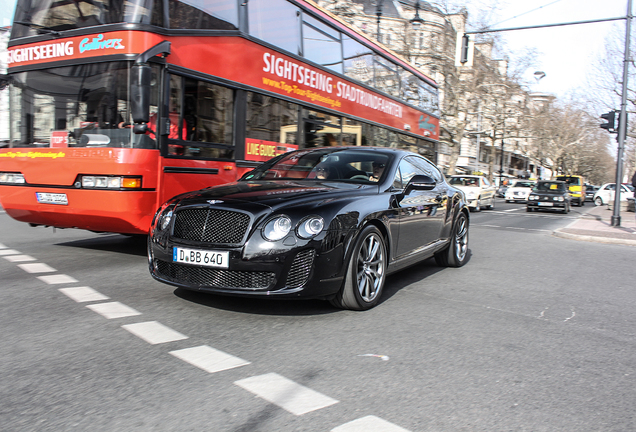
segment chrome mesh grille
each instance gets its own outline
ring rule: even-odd
[[[250,225],[250,218],[247,214],[231,211],[211,209],[206,209],[187,209],[176,212],[173,235],[176,238],[188,240],[222,244],[237,244],[241,243]]]
[[[288,275],[287,274],[286,286],[290,288],[294,288],[303,286],[307,282],[312,268],[315,255],[315,250],[312,249],[304,251],[297,254],[290,268]]]
[[[168,262],[160,260],[155,260],[156,268],[160,276],[175,282],[200,287],[205,287],[252,290],[266,289],[274,284],[275,280],[275,273],[269,272],[233,271],[191,266]]]

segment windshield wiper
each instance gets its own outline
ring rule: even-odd
[[[54,36],[61,36],[61,33],[52,29],[48,27],[33,23],[29,22],[19,21],[14,21],[14,23],[26,26],[35,30],[36,30],[38,34],[50,34]]]

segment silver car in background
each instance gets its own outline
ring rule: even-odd
[[[466,196],[468,206],[471,211],[479,211],[484,207],[488,209],[493,209],[495,204],[496,190],[495,186],[488,181],[485,177],[476,175],[451,175],[448,179],[449,184],[463,191]]]

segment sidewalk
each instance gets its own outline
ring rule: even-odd
[[[586,212],[578,219],[566,227],[557,230],[553,232],[554,236],[565,238],[603,243],[630,245],[636,246],[636,215],[634,212],[620,211],[620,227],[611,227],[611,218],[613,213],[606,205],[597,207],[588,202],[585,207],[580,209]],[[588,205],[594,207],[589,209]]]

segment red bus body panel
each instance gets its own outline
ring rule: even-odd
[[[207,161],[173,160],[161,158],[158,150],[107,148],[90,149],[84,148],[51,149],[47,148],[34,150],[18,148],[0,150],[0,167],[3,172],[21,172],[29,186],[9,185],[0,185],[0,202],[7,213],[16,220],[39,225],[47,225],[63,228],[78,228],[96,231],[142,234],[147,233],[154,213],[161,203],[176,194],[216,184],[234,181],[237,175],[234,164]],[[84,189],[73,187],[78,174],[142,176],[142,190],[120,190]],[[220,174],[214,175],[195,173],[163,173],[164,162],[173,167],[188,167],[217,168]],[[62,193],[67,195],[68,205],[38,203],[35,192]]]
[[[80,228],[94,231],[139,234],[147,233],[155,211],[166,200],[180,193],[234,181],[250,168],[237,168],[235,161],[217,161],[160,157],[159,150],[117,148],[70,148],[56,141],[52,130],[52,143],[60,147],[50,148],[33,147],[0,149],[0,171],[22,173],[27,185],[0,185],[0,203],[10,216],[20,221],[63,228]],[[320,106],[417,134],[430,140],[439,139],[439,119],[405,104],[372,91],[360,85],[241,37],[221,36],[163,36],[147,32],[130,30],[106,32],[8,47],[8,69],[47,63],[54,67],[60,61],[74,60],[79,63],[118,54],[138,54],[166,39],[172,43],[171,53],[166,59],[168,63],[291,98],[302,104]],[[142,176],[141,190],[84,189],[73,186],[79,174],[102,175]],[[36,192],[66,194],[69,205],[37,203]],[[245,142],[234,142],[237,149],[245,146]]]

